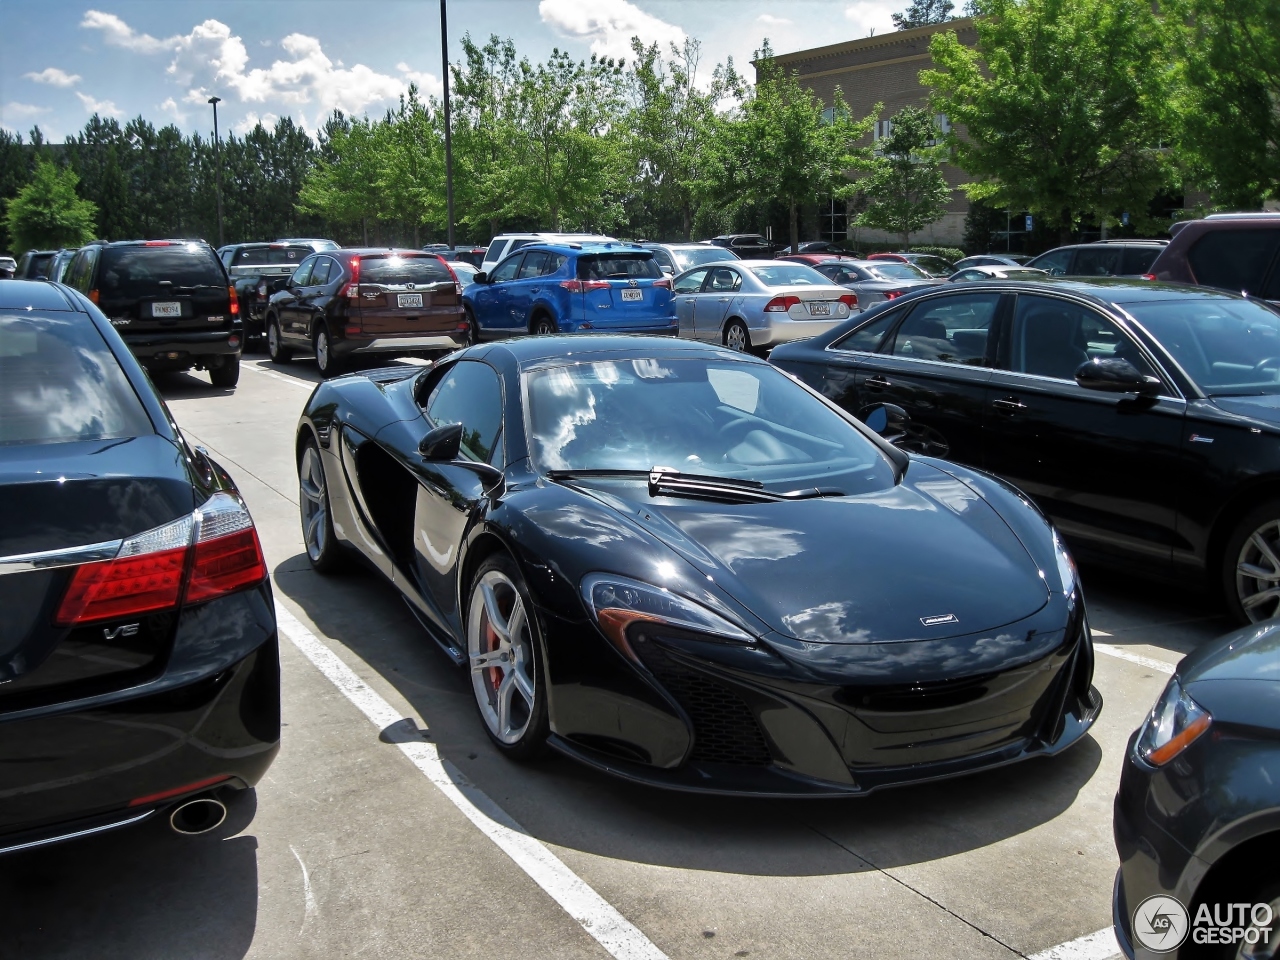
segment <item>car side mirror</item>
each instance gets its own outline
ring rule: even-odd
[[[475,274],[472,282],[479,284],[485,284],[491,282],[488,273],[484,271],[480,271]]]
[[[865,408],[859,413],[859,417],[867,426],[890,442],[901,439],[906,433],[909,416],[902,407],[892,404],[877,404]]]
[[[418,450],[423,459],[429,462],[449,462],[458,458],[463,432],[463,424],[446,424],[434,428],[426,434],[420,443]]]
[[[1075,372],[1075,379],[1078,385],[1087,389],[1116,393],[1136,393],[1142,396],[1153,396],[1159,394],[1163,383],[1156,377],[1143,374],[1130,362],[1122,358],[1096,358],[1080,365]]]

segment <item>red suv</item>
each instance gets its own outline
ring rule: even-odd
[[[1171,229],[1172,239],[1153,263],[1145,278],[1215,287],[1257,297],[1280,305],[1280,213],[1213,214],[1203,219],[1174,223]]]

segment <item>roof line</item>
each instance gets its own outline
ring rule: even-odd
[[[797,61],[816,59],[841,53],[887,46],[948,31],[958,31],[972,28],[975,22],[973,17],[962,17],[936,24],[932,24],[860,39],[783,54],[775,54],[772,58],[775,63],[791,64]]]

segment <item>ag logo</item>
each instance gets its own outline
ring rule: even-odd
[[[1189,925],[1189,916],[1185,907],[1175,898],[1163,895],[1154,895],[1140,902],[1133,915],[1133,928],[1134,936],[1140,944],[1153,952],[1164,953],[1177,949],[1187,937]]]

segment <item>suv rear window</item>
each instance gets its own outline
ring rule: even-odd
[[[360,258],[360,282],[393,285],[410,283],[419,284],[453,281],[453,277],[445,263],[435,256],[366,256]]]
[[[141,402],[97,328],[82,315],[73,314],[67,319],[22,315],[0,315],[0,445],[127,438],[155,432]]]
[[[578,259],[577,273],[578,279],[597,280],[659,279],[663,277],[660,267],[650,253],[620,253],[582,256]]]
[[[180,243],[163,246],[128,246],[103,248],[98,286],[106,297],[128,299],[144,298],[184,288],[226,287],[228,282],[221,263],[211,249],[201,244]],[[169,281],[162,288],[161,281]]]
[[[1156,258],[1164,247],[1153,246],[1134,246],[1125,248],[1123,263],[1123,273],[1127,275],[1139,275],[1148,273]]]
[[[279,248],[266,247],[258,248],[245,248],[236,252],[230,264],[231,267],[269,265],[286,265],[299,263],[312,253],[311,248],[299,246]]]
[[[1238,229],[1209,231],[1194,243],[1186,256],[1198,284],[1217,287],[1235,292],[1246,291],[1257,294],[1262,284],[1268,267],[1280,243],[1280,230],[1272,229]]]

